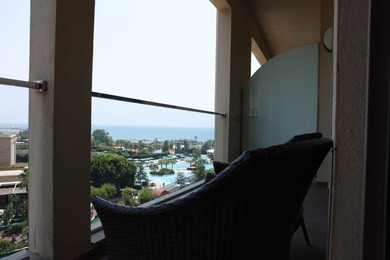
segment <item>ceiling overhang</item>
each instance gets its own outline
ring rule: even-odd
[[[247,0],[238,2],[241,4],[245,4],[247,9],[252,16],[253,25],[251,27],[252,39],[252,51],[262,65],[265,61],[289,49],[302,45],[320,42],[321,14],[321,0]],[[227,0],[209,0],[219,9],[226,8]],[[228,0],[230,2],[235,0]]]

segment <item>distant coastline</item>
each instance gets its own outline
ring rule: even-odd
[[[11,136],[9,135],[17,134],[22,130],[26,130],[27,128],[27,124],[13,123],[15,124],[8,123],[10,124],[4,123],[0,123],[0,135]]]
[[[170,140],[185,139],[196,139],[200,141],[214,140],[214,128],[210,127],[180,127],[158,126],[120,126],[98,125],[93,125],[91,132],[92,132],[96,129],[104,129],[116,140],[121,139],[130,140],[128,139],[137,140],[154,140],[156,137],[158,141]]]
[[[91,129],[91,133],[97,129],[103,129],[108,132],[111,137],[115,140],[123,139],[126,140],[154,140],[156,137],[158,141],[170,140],[185,139],[191,140],[195,139],[203,142],[209,140],[214,140],[214,127],[180,127],[158,126],[130,126],[108,125],[92,125]],[[5,131],[11,131],[24,130],[28,128],[28,124],[18,123],[0,123],[0,132]]]
[[[27,129],[28,125],[27,123],[0,123],[0,129],[23,129],[21,130]]]

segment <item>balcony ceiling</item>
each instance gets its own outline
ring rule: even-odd
[[[280,53],[292,48],[300,45],[320,42],[320,28],[321,6],[321,0],[248,0],[246,2],[254,17],[254,19],[261,33],[255,39],[264,55],[267,60]]]

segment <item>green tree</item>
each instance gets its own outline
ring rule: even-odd
[[[22,130],[18,132],[17,136],[17,140],[20,141],[28,139],[28,129],[26,130]]]
[[[186,160],[192,166],[198,166],[203,165],[208,162],[207,161],[206,159],[201,158],[200,150],[194,147],[192,156],[191,158]]]
[[[6,240],[0,240],[0,254],[7,253],[13,251],[17,249],[17,246],[15,244],[10,241]]]
[[[181,187],[185,186],[186,180],[185,176],[183,175],[185,174],[177,174],[176,181],[177,184]]]
[[[158,161],[159,165],[164,165],[166,169],[167,169],[167,168],[170,163],[169,159],[165,158],[164,158],[162,159],[161,159]]]
[[[109,197],[106,191],[107,190],[104,190],[99,187],[95,187],[91,186],[90,191],[91,198],[93,196],[97,196],[103,198],[107,200],[109,199]]]
[[[207,154],[207,150],[215,148],[214,147],[214,140],[208,140],[202,144],[201,153],[203,154]]]
[[[168,161],[170,165],[171,163],[171,168],[173,171],[173,167],[174,165],[177,161],[177,160],[173,158],[169,158]]]
[[[203,163],[199,163],[196,167],[197,167],[196,174],[196,180],[199,181],[205,179],[205,178],[207,174],[207,170],[206,172],[205,167]]]
[[[166,140],[163,142],[162,149],[163,154],[165,152],[169,152],[169,142],[170,141]]]
[[[1,217],[3,224],[4,225],[5,225],[9,224],[12,219],[17,218],[26,218],[28,210],[27,205],[27,200],[25,196],[12,194],[13,195],[8,195],[8,202]]]
[[[149,155],[149,154],[148,150],[144,148],[140,148],[138,152],[137,151],[137,155]]]
[[[150,170],[154,172],[158,170],[159,168],[157,164],[153,163],[149,165]]]
[[[144,149],[146,147],[145,143],[141,140],[139,140],[138,145],[139,150],[140,149]]]
[[[109,183],[105,183],[100,187],[93,187],[92,185],[90,192],[92,197],[93,196],[98,196],[103,198],[107,200],[110,199],[116,198],[117,196],[117,190],[115,186],[113,184]]]
[[[112,154],[96,154],[92,156],[91,163],[91,176],[92,186],[99,187],[106,183],[111,183],[115,185],[118,189],[126,187],[133,187],[136,170],[136,168],[133,163],[127,160],[123,157],[118,155]]]
[[[29,155],[28,150],[17,150],[16,153],[16,161],[19,162],[28,163],[28,161]]]
[[[180,154],[184,152],[183,150],[185,149],[182,148],[182,144],[180,142],[176,142],[175,147],[176,145],[176,149],[174,150],[176,150],[176,154]]]
[[[121,197],[121,198],[120,202],[125,205],[130,206],[135,206],[137,205],[136,200],[134,197],[128,194],[123,194]]]
[[[103,129],[97,129],[93,131],[92,136],[92,141],[98,145],[103,144],[107,146],[112,146],[113,142],[113,138],[110,136],[108,132],[107,132]]]
[[[16,149],[17,151],[21,151],[28,150],[29,146],[28,143],[20,142],[21,143],[16,143]]]
[[[128,140],[122,139],[117,139],[119,140],[115,140],[114,145],[115,143],[115,146],[127,148],[127,149],[130,148],[130,142]]]
[[[139,183],[144,186],[145,183],[146,185],[149,183],[149,179],[147,175],[147,173],[144,169],[142,162],[138,162],[134,164],[137,167],[135,177],[135,181]]]
[[[102,190],[108,195],[108,199],[111,199],[116,197],[117,195],[117,190],[115,186],[113,184],[109,183],[107,183],[103,184],[100,188]]]
[[[23,194],[18,195],[12,194],[13,195],[8,195],[8,199],[7,197],[8,202],[1,217],[1,221],[2,220],[4,225],[8,224],[13,218],[16,218],[21,217],[26,218],[28,215],[28,200],[27,195]],[[28,175],[29,171],[28,168],[24,168],[22,173],[21,173],[19,177],[20,185],[21,188],[28,188]]]
[[[195,161],[199,160],[199,159],[201,156],[201,151],[199,149],[195,148],[194,148],[192,152],[192,155]]]
[[[21,188],[26,188],[27,192],[28,190],[28,180],[29,172],[28,168],[24,168],[22,173],[21,173],[19,177],[20,185]]]
[[[153,199],[153,197],[152,190],[149,188],[142,188],[139,192],[138,194],[140,203],[145,203]]]
[[[148,148],[148,152],[152,153],[156,150],[158,149],[158,142],[157,138],[155,138]]]
[[[189,143],[187,139],[184,139],[183,143],[184,149],[183,147],[184,153],[188,153],[189,151]]]
[[[130,187],[126,187],[121,190],[121,195],[127,195],[125,194],[133,196],[136,195],[137,191],[136,189]]]
[[[121,190],[121,196],[120,203],[124,204],[125,205],[132,206],[136,206],[137,205],[137,201],[136,201],[135,197],[137,194],[137,190],[133,188],[127,187]]]

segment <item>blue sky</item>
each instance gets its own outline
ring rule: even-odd
[[[0,35],[2,35],[2,39],[0,42],[0,77],[24,80],[28,80],[28,63],[29,51],[28,47],[29,39],[29,0],[22,0],[14,1],[10,0],[0,1]],[[28,116],[28,93],[27,89],[0,85],[0,123],[26,123]]]
[[[205,110],[214,111],[216,27],[216,8],[207,0],[188,0],[150,1],[118,0],[112,1],[96,0],[95,17],[93,75],[93,91]],[[105,125],[158,125],[181,126],[214,126],[214,115],[195,113],[92,98],[92,124]],[[1,0],[0,5],[0,34],[4,37],[0,43],[0,77],[24,80],[28,80],[29,32],[29,0]],[[0,123],[28,123],[28,89],[0,85]]]

